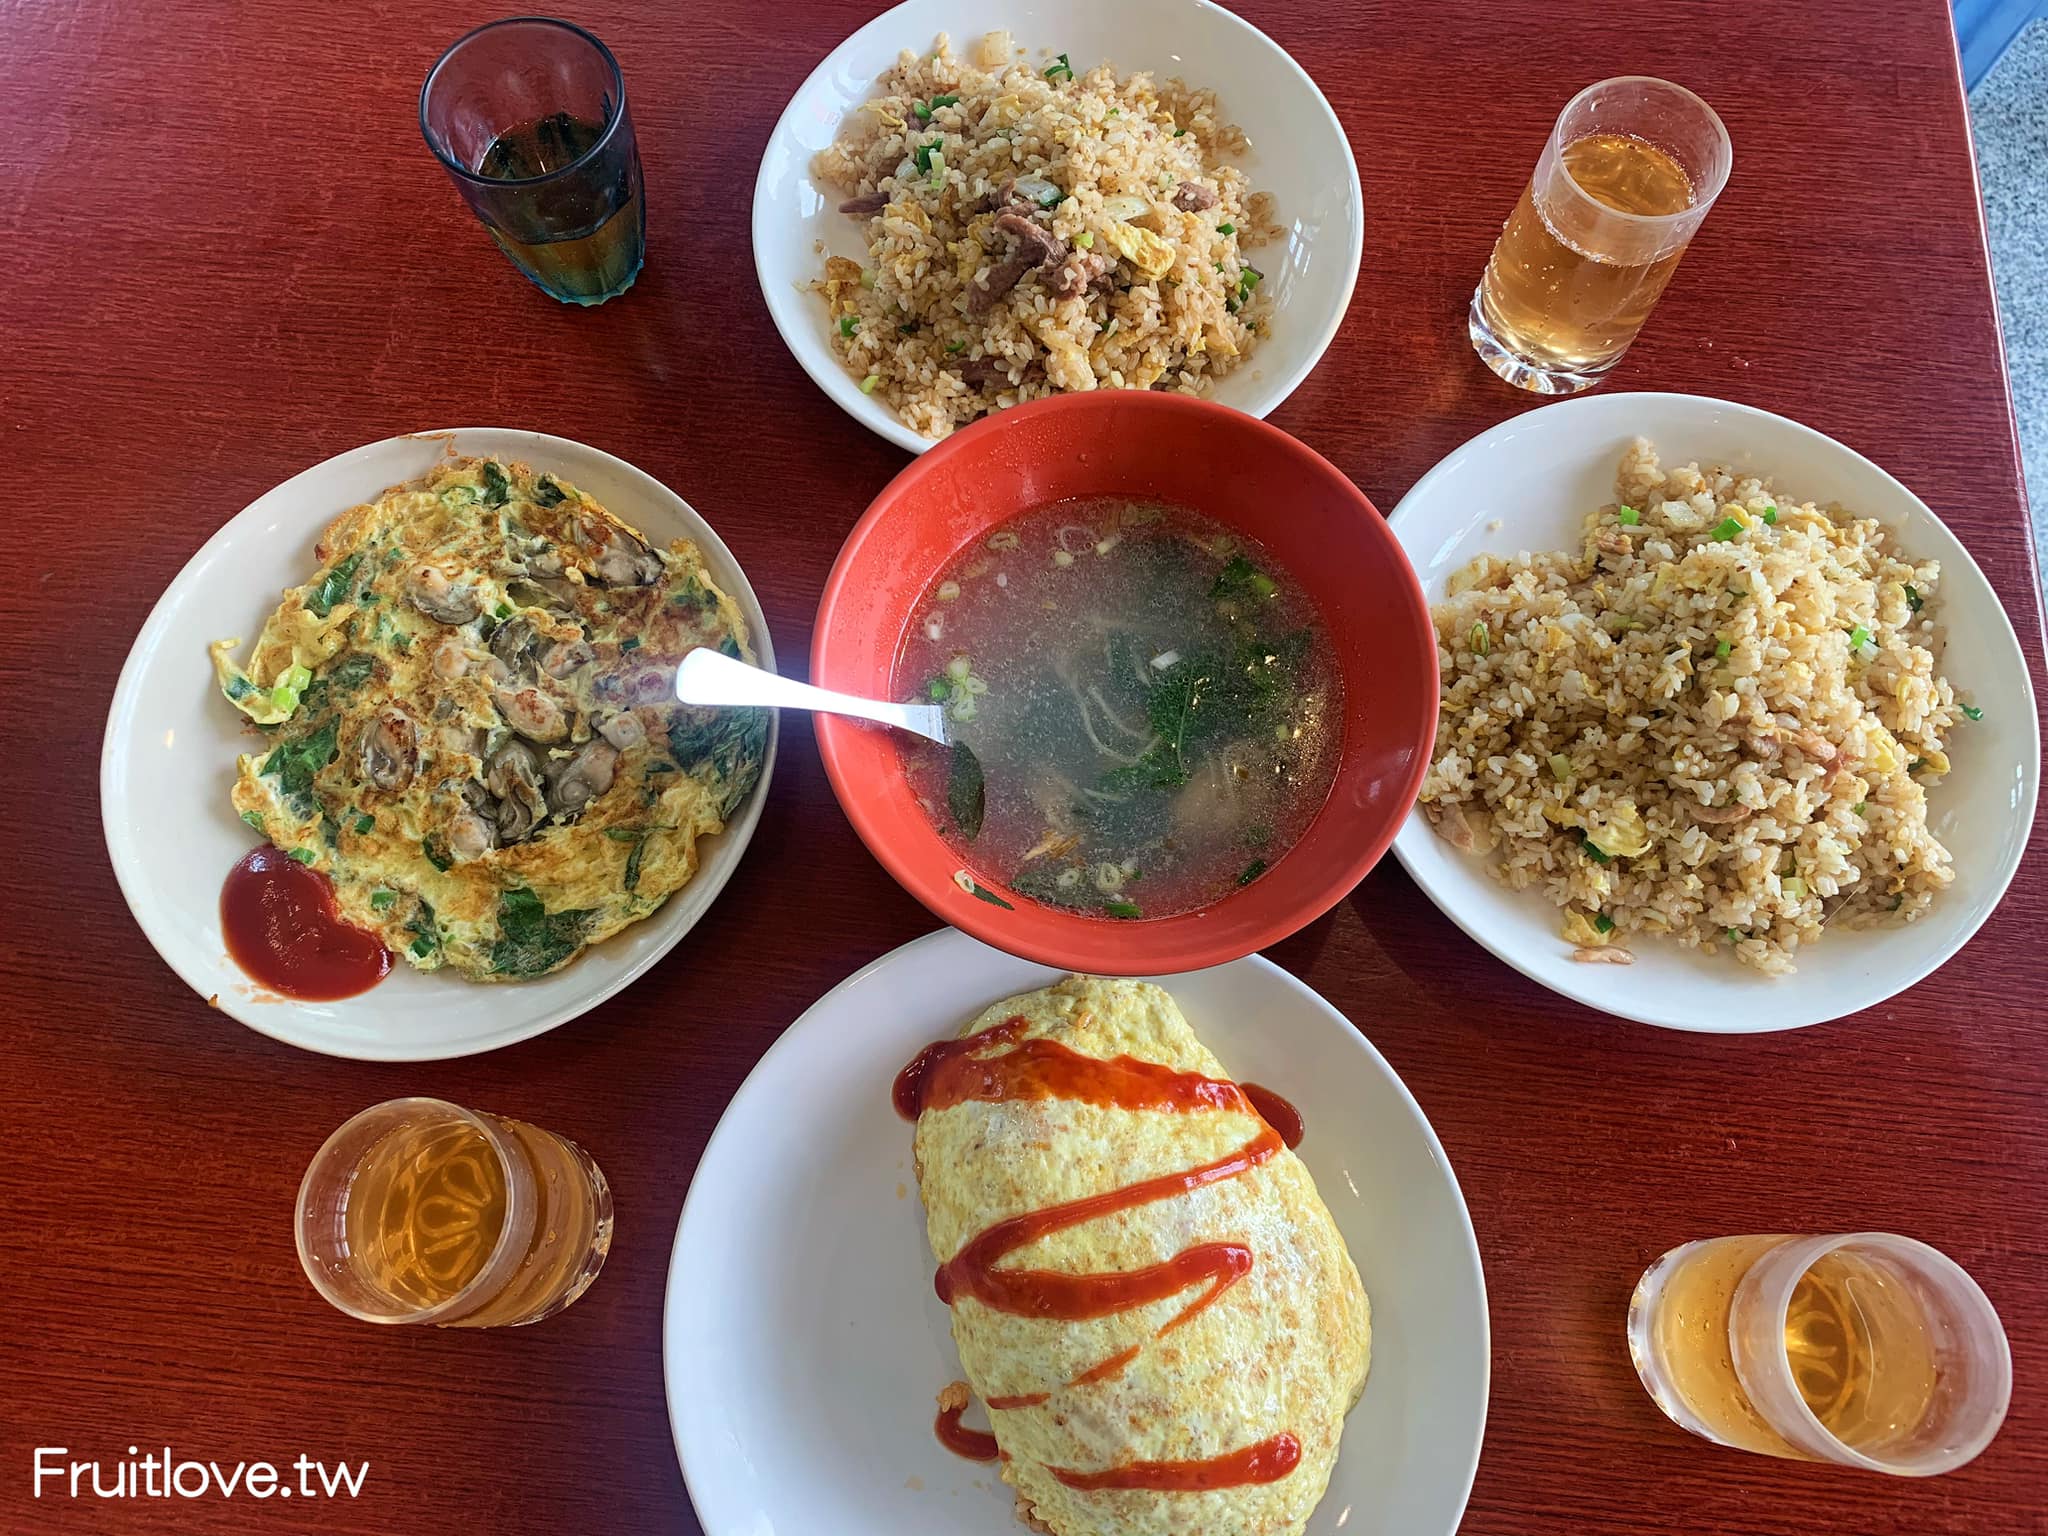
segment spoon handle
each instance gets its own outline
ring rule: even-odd
[[[677,670],[676,693],[679,702],[700,706],[746,706],[802,709],[859,717],[911,731],[943,745],[948,743],[942,708],[899,704],[841,693],[780,676],[703,646],[688,653]]]

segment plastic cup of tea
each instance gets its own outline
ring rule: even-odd
[[[424,139],[501,250],[530,281],[556,299],[588,306],[602,303],[631,287],[644,261],[644,200],[640,162],[621,69],[604,42],[572,23],[541,17],[515,17],[480,26],[451,45],[433,67],[422,88],[419,111]]]
[[[320,1296],[353,1318],[376,1323],[476,1327],[533,1323],[565,1308],[582,1295],[601,1270],[613,1236],[613,1209],[607,1180],[588,1155],[571,1141],[518,1120],[475,1112],[431,1098],[405,1098],[367,1108],[335,1131],[315,1156],[301,1183],[295,1221],[298,1258]]]
[[[1716,1443],[1787,1458],[1816,1460],[1901,1476],[1930,1476],[1960,1467],[1984,1451],[2004,1420],[2011,1392],[2010,1346],[1996,1312],[1977,1283],[1954,1261],[1925,1243],[1881,1232],[1808,1236],[1760,1235],[1703,1240],[1670,1250],[1645,1271],[1630,1303],[1628,1334],[1632,1359],[1651,1399],[1679,1426]]]

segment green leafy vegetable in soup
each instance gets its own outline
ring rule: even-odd
[[[1341,729],[1341,685],[1318,614],[1288,572],[1261,549],[1190,511],[1118,498],[1056,504],[1009,523],[943,573],[921,604],[897,672],[896,695],[943,702],[958,744],[953,750],[906,744],[906,768],[921,803],[979,874],[1031,900],[1125,921],[1195,910],[1257,879],[1294,844],[1329,794]]]
[[[985,781],[982,769],[971,748],[964,742],[956,742],[951,749],[947,790],[948,810],[960,835],[970,841],[979,836],[985,814]]]

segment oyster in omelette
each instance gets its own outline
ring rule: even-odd
[[[675,667],[691,648],[707,645],[752,660],[744,618],[687,540],[661,550],[563,479],[491,459],[448,459],[422,479],[341,514],[318,540],[319,574],[286,593],[242,665],[237,638],[210,647],[225,697],[270,738],[262,750],[241,757],[232,799],[241,816],[279,848],[332,878],[339,916],[378,935],[422,971],[448,966],[478,981],[539,977],[657,908],[696,873],[699,838],[721,831],[760,777],[768,728],[761,711],[692,709],[673,700]]]
[[[1168,993],[1143,982],[1077,977],[997,1004],[918,1058],[898,1081],[898,1110],[916,1115],[914,1159],[938,1280],[967,1382],[986,1407],[1003,1470],[1026,1521],[1057,1536],[1272,1536],[1301,1532],[1329,1483],[1345,1416],[1364,1388],[1370,1349],[1370,1308],[1356,1269],[1307,1169],[1198,1039]],[[967,1398],[957,1385],[941,1395],[942,1425]]]

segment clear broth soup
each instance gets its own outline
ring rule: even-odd
[[[1027,900],[1116,919],[1163,917],[1200,909],[1263,876],[1297,841],[1327,799],[1342,741],[1342,686],[1322,622],[1309,599],[1261,547],[1186,509],[1115,497],[1054,503],[1010,522],[956,561],[922,598],[896,672],[897,694],[944,702],[960,746],[906,745],[903,756],[912,791],[967,864]]]

